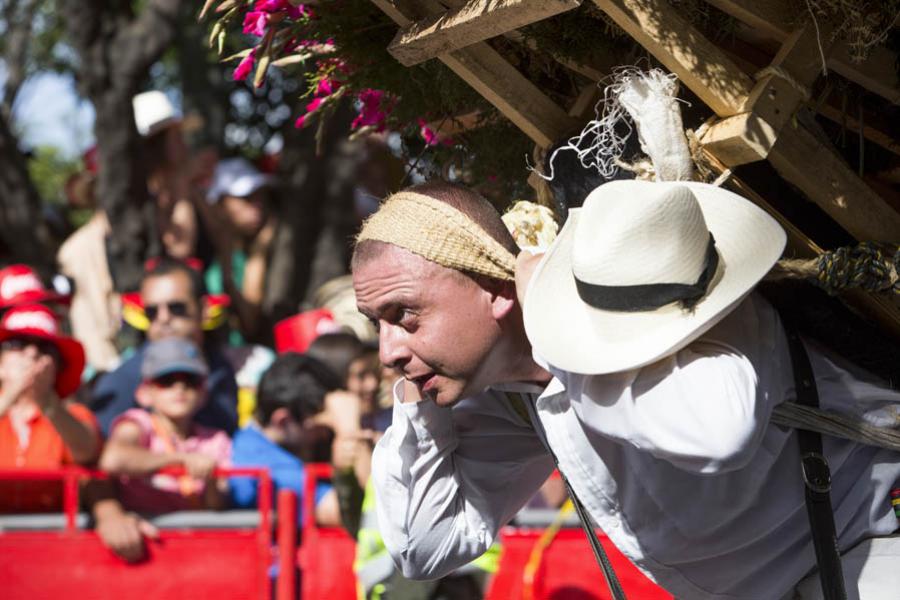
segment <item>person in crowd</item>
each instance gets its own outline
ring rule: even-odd
[[[145,335],[150,343],[167,338],[188,339],[203,349],[210,373],[206,383],[209,401],[203,404],[196,416],[196,423],[233,433],[237,426],[237,390],[234,371],[220,349],[210,344],[204,345],[203,318],[203,282],[199,273],[182,261],[164,258],[157,261],[144,277],[140,289],[141,299],[149,325]],[[102,377],[96,384],[91,407],[97,415],[104,432],[108,433],[113,420],[128,409],[137,408],[135,393],[141,381],[141,365],[144,359],[145,346],[140,348],[116,369]]]
[[[209,371],[199,347],[187,339],[168,338],[148,344],[142,358],[141,371],[142,380],[136,391],[136,399],[143,409],[135,408],[126,411],[115,420],[99,464],[101,468],[118,477],[118,498],[125,509],[145,513],[163,513],[179,510],[223,508],[226,504],[227,479],[215,479],[215,468],[228,466],[232,442],[224,431],[205,427],[195,422],[195,416],[206,401],[206,381]],[[157,473],[161,468],[183,466],[185,473],[177,476]]]
[[[262,328],[261,307],[268,268],[269,254],[277,226],[277,222],[271,209],[271,193],[274,177],[262,173],[242,157],[220,160],[215,169],[205,202],[197,202],[198,207],[215,250],[215,259],[206,272],[206,284],[211,293],[227,293],[231,299],[233,311],[240,327],[232,333],[232,343],[239,346],[245,338],[259,338]]]
[[[162,92],[150,91],[139,94],[133,98],[135,125],[142,138],[142,154],[148,169],[147,188],[153,202],[154,216],[148,219],[147,227],[155,226],[154,234],[164,255],[184,259],[194,254],[198,235],[197,217],[190,199],[191,191],[210,169],[209,160],[190,160],[183,136],[184,119]],[[117,367],[121,359],[116,339],[121,326],[121,305],[107,257],[106,240],[110,233],[110,223],[104,210],[98,209],[91,218],[64,242],[57,253],[57,261],[61,272],[76,283],[70,315],[74,336],[85,345],[89,368],[94,372],[108,372]],[[98,168],[96,157],[86,156],[85,165],[95,178]],[[96,199],[89,199],[85,204],[96,205]]]
[[[0,324],[0,469],[32,468],[50,469],[72,464],[90,465],[97,459],[102,444],[98,425],[89,408],[65,401],[78,388],[85,360],[83,347],[75,339],[60,334],[59,320],[53,312],[43,305],[25,304],[8,309]],[[62,485],[58,482],[0,483],[0,512],[38,512],[60,510],[62,503]]]
[[[353,333],[340,332],[325,334],[317,337],[309,347],[308,353],[326,364],[338,377],[342,383],[342,388],[356,395],[360,402],[360,424],[363,429],[384,431],[390,423],[390,411],[382,409],[378,406],[378,395],[381,377],[381,365],[378,359],[377,348],[362,343]]]
[[[234,466],[268,467],[276,490],[291,489],[302,499],[304,491],[304,461],[320,462],[327,461],[333,436],[330,422],[323,418],[326,398],[340,396],[340,382],[326,366],[310,356],[289,352],[279,356],[260,380],[254,419],[235,434],[232,449],[231,461]],[[340,525],[340,518],[337,497],[329,484],[321,482],[316,486],[315,519],[321,525]],[[256,507],[257,479],[246,477],[232,477],[231,482],[231,497],[235,506]]]

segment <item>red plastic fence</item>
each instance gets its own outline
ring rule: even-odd
[[[545,550],[533,584],[527,587],[524,580],[525,566],[534,547],[544,530],[504,527],[500,537],[502,550],[499,568],[489,585],[485,600],[505,600],[529,598],[533,600],[605,600],[609,598],[601,572],[595,561],[586,536],[581,529],[562,529]],[[353,541],[342,529],[316,527],[314,519],[315,486],[318,479],[332,477],[330,465],[307,465],[303,504],[303,536],[299,557],[302,573],[302,599],[307,600],[326,598],[333,600],[354,600],[356,596],[356,580],[352,570],[355,548]],[[671,596],[643,575],[601,532],[597,533],[616,571],[627,597],[643,600],[672,600]]]
[[[0,533],[0,589],[5,600],[32,599],[89,598],[101,600],[136,597],[162,599],[213,597],[222,600],[233,598],[270,600],[271,590],[269,570],[272,561],[271,540],[272,488],[268,470],[248,468],[217,469],[216,476],[250,476],[259,478],[258,510],[260,514],[259,525],[255,529],[161,530],[159,540],[148,543],[146,560],[130,565],[115,557],[101,542],[94,532],[76,529],[78,482],[85,479],[106,477],[105,473],[76,468],[53,471],[25,470],[0,470],[0,479],[21,481],[60,480],[64,482],[64,508],[67,526],[61,531],[16,531]],[[173,474],[180,474],[184,469],[166,469]]]

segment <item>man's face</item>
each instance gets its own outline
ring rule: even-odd
[[[141,286],[141,296],[147,316],[150,321],[147,337],[151,342],[171,337],[180,337],[192,340],[199,345],[202,341],[201,310],[192,295],[191,282],[187,274],[182,272],[174,272],[146,278]]]
[[[448,406],[489,386],[503,367],[495,349],[501,337],[500,320],[509,301],[482,287],[461,273],[443,267],[396,246],[386,245],[381,253],[358,265],[352,274],[359,310],[379,327],[380,357],[383,364],[395,368],[417,387],[424,397],[429,397],[441,405]]]
[[[28,376],[30,371],[42,356],[49,356],[53,359],[51,368],[53,372],[47,381],[54,382],[61,363],[59,351],[51,341],[26,336],[9,338],[0,344],[0,384],[11,385],[22,380],[22,378]],[[43,393],[48,390],[35,390],[39,393]]]

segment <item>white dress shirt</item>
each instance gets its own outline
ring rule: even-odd
[[[674,355],[644,368],[606,376],[583,376],[545,366],[555,376],[544,391],[527,385],[491,389],[446,409],[427,401],[411,404],[395,403],[392,425],[376,448],[373,460],[380,528],[388,549],[407,577],[436,578],[481,555],[492,542],[498,531],[537,490],[554,467],[551,448],[575,492],[603,531],[644,573],[680,599],[779,599],[815,566],[795,433],[768,423],[774,405],[795,399],[789,352],[778,315],[767,302],[754,293],[704,336]],[[823,446],[833,474],[832,498],[840,549],[845,550],[863,538],[892,533],[897,527],[888,492],[900,476],[900,454],[826,437]],[[807,343],[822,407],[880,419],[900,405],[900,394],[881,387],[870,377]],[[534,429],[516,412],[504,391],[523,392]]]

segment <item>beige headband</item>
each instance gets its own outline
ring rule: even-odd
[[[400,192],[389,197],[375,214],[365,222],[356,243],[366,240],[380,241],[403,248],[445,267],[510,281],[514,280],[515,256],[463,213],[448,205],[425,195],[413,192]]]

